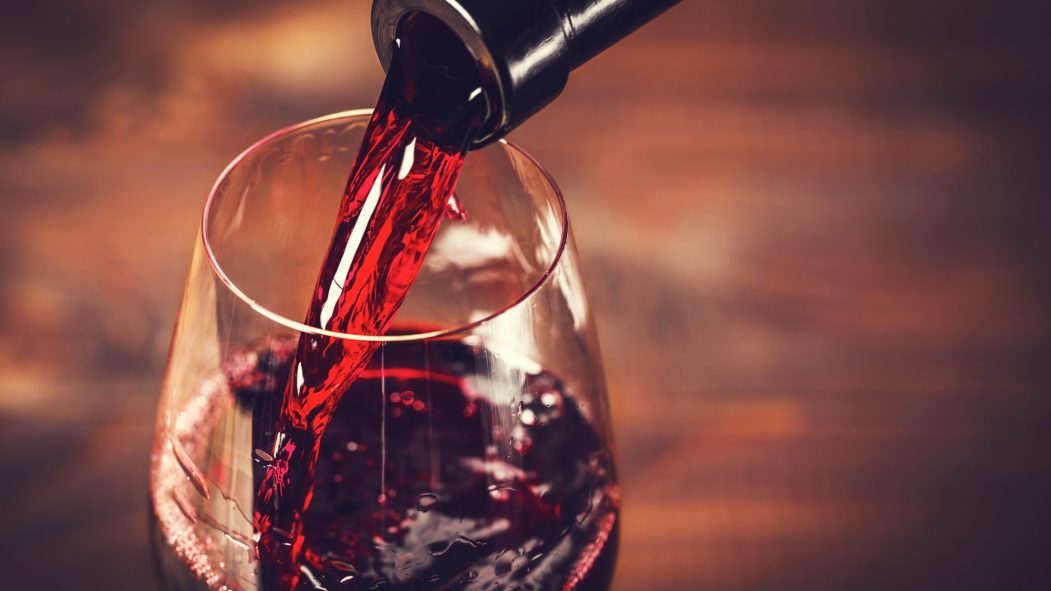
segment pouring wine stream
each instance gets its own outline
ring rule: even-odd
[[[450,30],[422,12],[405,19],[397,39],[394,58],[349,179],[330,246],[318,278],[305,323],[336,332],[363,335],[383,335],[408,292],[443,217],[466,153],[487,113],[481,78],[469,53]],[[268,406],[277,416],[257,421],[255,437],[274,459],[266,468],[258,488],[255,515],[263,583],[278,589],[294,589],[301,573],[297,565],[303,548],[302,516],[310,505],[321,437],[343,395],[375,351],[377,342],[303,334],[298,344],[292,373],[280,403]]]

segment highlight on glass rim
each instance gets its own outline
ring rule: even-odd
[[[0,415],[9,485],[3,488],[4,589],[135,589],[175,591],[624,591],[628,590],[1049,589],[1043,449],[1050,443],[1051,232],[1044,155],[1050,152],[1046,11],[1037,5],[965,6],[930,0],[909,3],[631,0],[309,0],[303,2],[67,0],[10,6],[0,24],[0,60],[7,74],[0,104]]]

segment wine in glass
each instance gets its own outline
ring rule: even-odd
[[[327,116],[279,131],[248,149],[223,172],[208,198],[175,331],[161,399],[151,469],[151,520],[162,585],[172,589],[267,590],[255,519],[258,485],[268,470],[287,470],[286,477],[296,480],[298,465],[279,465],[271,420],[288,380],[295,378],[291,360],[301,339],[314,337],[371,343],[375,350],[365,368],[343,394],[321,438],[311,491],[294,552],[297,589],[607,589],[612,574],[618,526],[619,495],[612,454],[609,410],[596,338],[562,199],[553,181],[531,157],[503,140],[470,154],[458,179],[456,209],[441,225],[392,328],[382,335],[339,334],[300,322],[310,301],[341,191],[369,117],[367,110]]]

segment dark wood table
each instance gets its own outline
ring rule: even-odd
[[[558,178],[566,195],[600,328],[615,409],[626,502],[617,590],[1051,589],[1051,388],[1051,214],[1049,187],[1051,80],[1046,15],[1035,5],[806,0],[787,2],[690,0],[575,74],[564,97],[513,135]],[[4,589],[144,589],[152,586],[146,530],[146,472],[156,398],[199,209],[212,180],[236,151],[272,129],[318,114],[371,104],[380,83],[363,1],[249,2],[71,0],[12,7],[0,27],[0,207],[0,462],[0,562]]]

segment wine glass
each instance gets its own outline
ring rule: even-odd
[[[521,149],[502,141],[469,155],[441,227],[391,331],[383,335],[341,335],[302,324],[344,186],[370,112],[350,110],[280,130],[250,147],[225,169],[208,197],[174,334],[159,409],[151,467],[151,527],[161,584],[170,589],[263,590],[254,504],[262,473],[274,463],[272,414],[288,379],[295,342],[304,334],[377,342],[371,362],[346,393],[324,434],[310,503],[295,550],[296,589],[607,589],[611,580],[617,544],[619,497],[612,453],[609,409],[594,328],[561,195],[549,175]],[[296,466],[278,466],[296,479]]]

